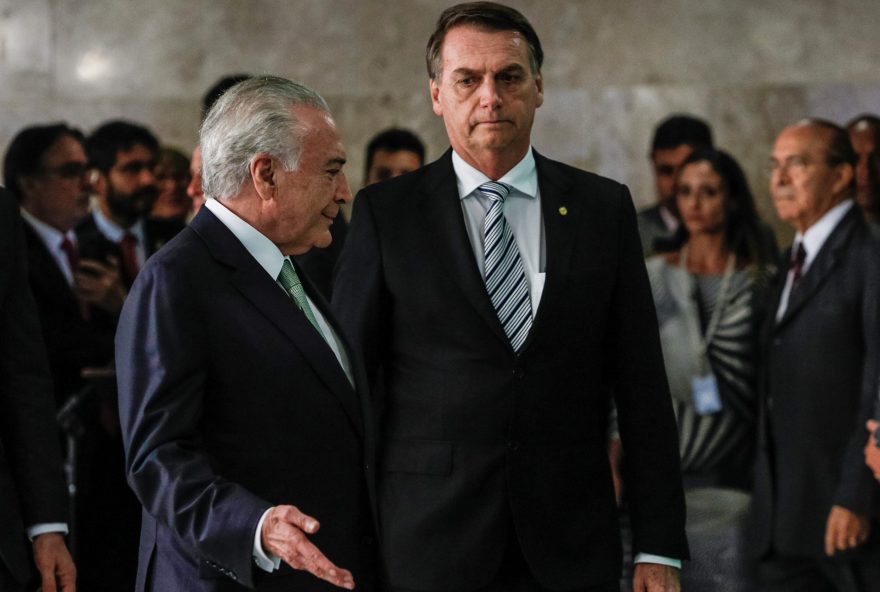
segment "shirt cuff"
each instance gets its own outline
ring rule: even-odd
[[[663,565],[673,567],[680,570],[682,565],[681,560],[655,555],[644,553],[638,553],[634,559],[634,564],[645,563],[649,563]]]
[[[39,535],[51,533],[59,533],[66,536],[69,532],[67,523],[38,523],[27,528],[26,531],[28,537],[31,542]]]
[[[280,558],[271,553],[266,553],[263,548],[261,541],[262,526],[271,508],[264,512],[259,521],[255,531],[253,550],[253,557],[257,566],[270,573],[280,568]]]

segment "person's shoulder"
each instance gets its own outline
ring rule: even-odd
[[[595,189],[612,193],[619,193],[625,190],[625,186],[616,180],[557,161],[546,157],[535,151],[534,153],[539,176],[543,174],[558,177],[579,185],[585,185]]]
[[[413,201],[418,199],[422,196],[434,196],[438,190],[454,190],[456,186],[455,174],[451,164],[451,158],[448,153],[436,160],[415,170],[393,178],[366,186],[359,191],[355,200],[355,208],[359,200],[369,201],[374,208],[381,209],[390,208],[396,210],[401,207],[411,208]]]

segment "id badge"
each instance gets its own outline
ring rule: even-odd
[[[721,411],[722,405],[716,378],[711,372],[703,376],[694,376],[692,380],[692,385],[693,399],[696,412],[701,416],[710,415]]]

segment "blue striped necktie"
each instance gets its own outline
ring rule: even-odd
[[[494,182],[486,182],[477,189],[492,202],[486,215],[484,226],[485,279],[488,293],[501,323],[514,351],[518,352],[525,341],[532,324],[532,314],[529,289],[519,251],[512,232],[503,214],[503,203],[510,190],[509,186]]]

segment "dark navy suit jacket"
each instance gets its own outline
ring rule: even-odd
[[[332,590],[331,584],[285,567],[270,575],[254,565],[252,550],[258,518],[272,505],[291,504],[320,521],[322,529],[310,539],[337,565],[352,570],[358,586],[370,590],[373,523],[370,516],[370,437],[368,412],[328,346],[286,294],[210,210],[204,207],[190,225],[147,262],[136,280],[121,314],[116,349],[120,410],[129,482],[144,506],[137,590],[238,590],[242,585],[260,590]],[[332,323],[326,305],[306,281],[310,295]],[[357,386],[362,387],[362,371],[353,363]]]

